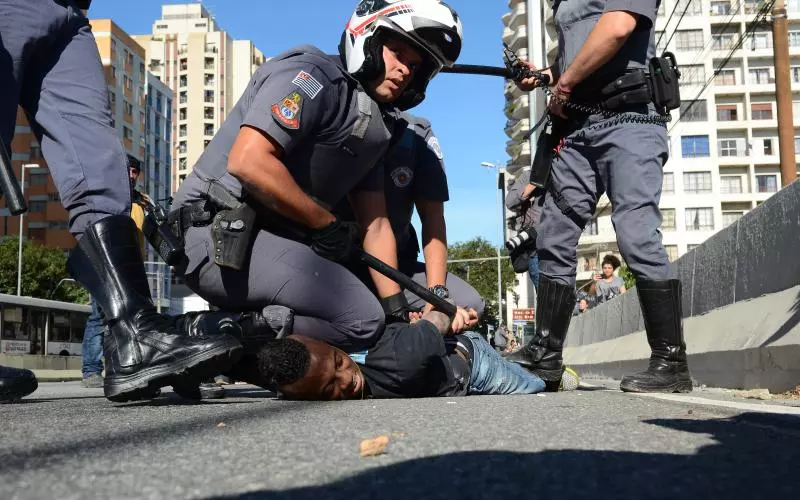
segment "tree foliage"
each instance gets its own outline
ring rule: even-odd
[[[78,303],[89,303],[89,293],[82,287],[73,282],[65,282],[58,286],[59,282],[65,278],[69,278],[66,268],[67,259],[62,250],[45,246],[29,240],[23,243],[22,274],[22,295],[32,297]],[[17,286],[18,251],[19,239],[15,237],[10,237],[0,242],[0,293],[11,294],[16,294]]]
[[[489,324],[497,326],[497,264],[496,260],[497,250],[486,239],[478,237],[465,242],[460,242],[450,245],[448,249],[448,260],[460,259],[488,258],[492,260],[476,262],[448,263],[448,271],[467,281],[484,298],[486,305],[481,323],[482,328]],[[503,294],[515,285],[516,276],[509,259],[503,259],[501,263],[501,271]],[[507,256],[507,252],[503,249],[500,255]]]
[[[629,290],[634,287],[636,283],[635,278],[632,272],[627,266],[623,265],[619,269],[618,273],[620,278],[624,281],[625,289]]]

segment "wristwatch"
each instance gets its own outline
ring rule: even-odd
[[[429,288],[429,290],[442,299],[446,299],[450,298],[448,289],[443,285],[439,284]]]

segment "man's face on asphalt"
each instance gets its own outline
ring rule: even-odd
[[[422,62],[422,57],[412,45],[398,38],[389,37],[384,44],[383,53],[385,70],[384,75],[369,83],[369,88],[371,95],[377,102],[384,103],[393,102],[399,98],[411,82]]]
[[[331,346],[324,342],[300,335],[292,335],[288,337],[304,344],[310,352],[310,361],[309,368],[305,376],[296,382],[282,386],[278,389],[287,399],[304,400],[331,400],[354,399],[360,398],[363,392],[364,384],[364,378],[356,363],[344,352]]]

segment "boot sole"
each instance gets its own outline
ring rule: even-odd
[[[104,389],[105,397],[113,402],[125,402],[151,398],[153,393],[162,387],[173,385],[173,381],[177,378],[203,379],[215,376],[232,368],[238,361],[243,353],[243,348],[236,340],[232,340],[226,344],[210,350],[204,351],[170,364],[166,365],[143,369],[131,375],[106,377]]]
[[[620,385],[620,389],[624,392],[639,393],[690,393],[693,389],[693,385],[691,381],[681,381],[663,386],[649,386],[639,385],[635,383],[627,382],[623,380]]]
[[[38,387],[38,383],[37,379],[33,378],[23,383],[18,383],[17,387],[6,387],[0,388],[0,403],[13,403],[35,392]]]

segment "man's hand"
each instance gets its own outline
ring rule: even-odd
[[[313,251],[322,257],[336,262],[345,263],[350,261],[355,252],[360,248],[360,233],[357,224],[336,219],[328,225],[313,232],[311,247]]]
[[[529,200],[536,188],[537,187],[532,184],[527,184],[524,189],[521,195],[521,200],[525,201]]]
[[[533,77],[529,77],[517,82],[515,82],[520,89],[524,91],[531,91],[540,86],[541,86],[542,82],[539,78]],[[534,72],[538,72],[538,69],[531,63],[520,59],[520,63],[527,67]],[[553,79],[552,71],[548,68],[539,72],[546,75],[547,75],[552,83]]]
[[[553,91],[553,95],[548,104],[548,108],[551,113],[562,118],[567,118],[566,113],[566,107],[564,103],[569,101],[571,93],[571,89],[567,88],[559,82]]]
[[[476,325],[478,321],[478,316],[476,311],[472,308],[466,309],[459,307],[452,321],[451,328],[451,334],[457,334]]]

